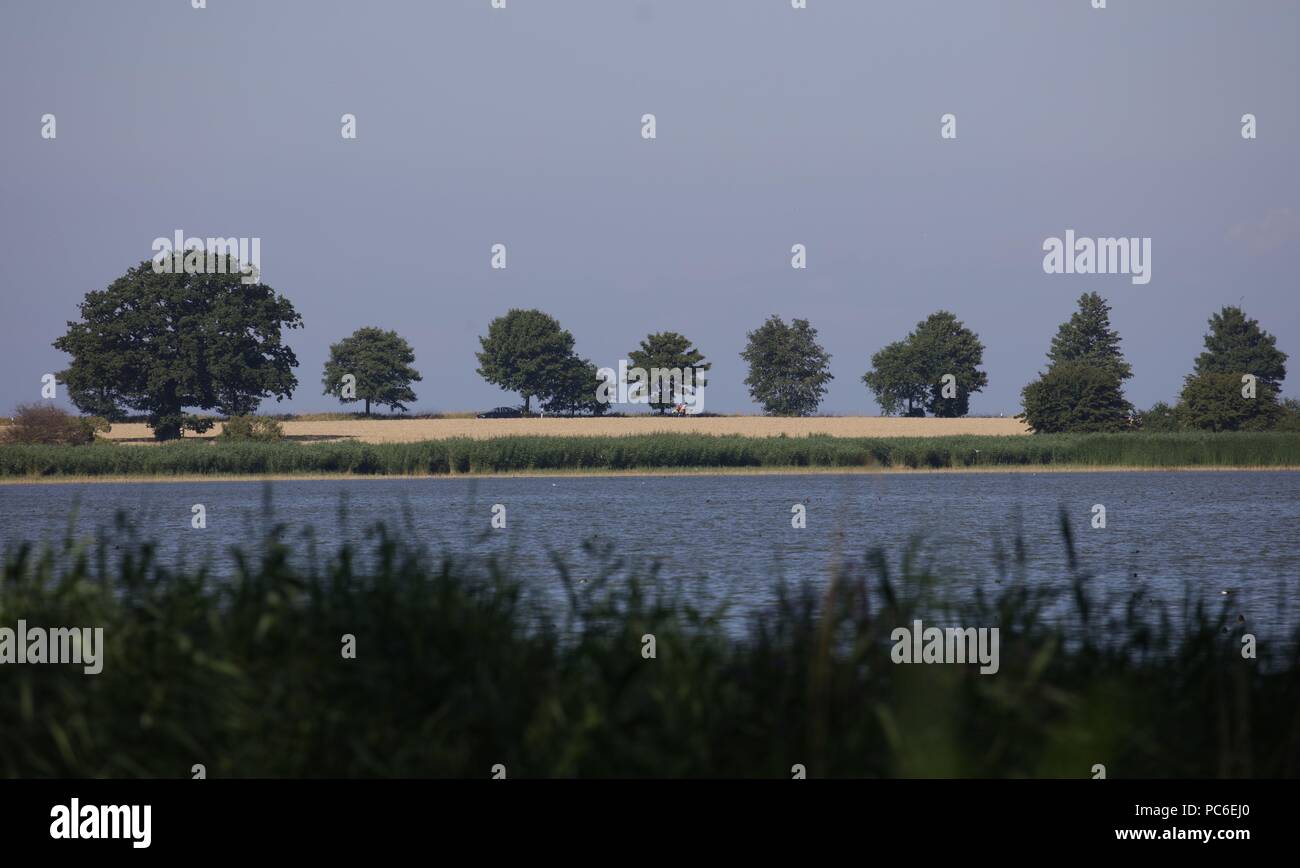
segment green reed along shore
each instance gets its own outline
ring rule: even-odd
[[[1060,522],[1069,568],[1053,591],[1026,577],[1028,560],[1061,542],[1008,540],[983,593],[971,593],[927,569],[924,548],[850,556],[819,585],[781,586],[774,604],[724,623],[721,612],[690,607],[680,586],[610,551],[583,562],[583,580],[561,561],[525,574],[494,558],[429,554],[380,529],[341,547],[269,541],[235,557],[236,573],[218,578],[159,559],[156,548],[120,529],[94,546],[10,546],[0,574],[0,627],[102,627],[95,675],[76,664],[4,665],[0,674],[0,777],[189,777],[194,763],[204,763],[209,777],[489,777],[500,762],[511,777],[789,777],[796,763],[811,777],[1092,777],[1099,763],[1111,778],[1300,776],[1300,667],[1295,634],[1258,636],[1258,658],[1242,656],[1243,639],[1258,626],[1240,623],[1230,601],[1157,600],[1135,588],[1109,600],[1074,556],[1068,521]],[[936,625],[1000,628],[997,673],[981,675],[977,664],[913,665],[892,661],[892,631],[917,619]],[[656,637],[655,657],[642,656],[647,633]],[[355,638],[355,657],[344,657],[345,635]],[[528,594],[553,590],[545,607]]]
[[[754,437],[689,434],[663,434],[610,437],[562,437],[528,436],[475,439],[463,438],[392,444],[275,442],[271,443],[182,442],[150,446],[99,443],[82,446],[0,445],[0,477],[150,477],[224,475],[428,475],[518,473],[534,471],[585,472],[672,469],[836,469],[1050,467],[1054,466],[1141,468],[1178,467],[1300,467],[1300,433],[1177,433],[1080,434],[914,438]]]

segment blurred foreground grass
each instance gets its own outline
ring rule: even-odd
[[[879,551],[845,562],[823,588],[782,586],[779,603],[745,619],[742,631],[684,603],[682,588],[587,545],[599,566],[595,579],[580,583],[560,558],[549,576],[518,576],[493,558],[433,556],[376,527],[363,543],[323,552],[272,538],[239,558],[233,581],[157,562],[151,544],[132,541],[122,518],[115,543],[7,550],[0,587],[0,626],[103,626],[106,647],[102,674],[88,677],[77,665],[0,665],[0,776],[186,777],[201,762],[210,777],[486,776],[500,762],[511,776],[685,776],[790,777],[793,764],[804,764],[810,776],[1091,777],[1094,764],[1105,764],[1108,777],[1296,776],[1300,769],[1300,669],[1295,636],[1259,638],[1259,660],[1242,659],[1242,623],[1189,601],[1163,606],[1138,594],[1118,602],[1101,599],[1082,565],[1056,593],[1028,583],[1023,542],[997,557],[998,584],[959,594],[926,567],[917,548],[893,562]],[[929,624],[1001,628],[999,673],[980,676],[976,665],[901,665],[892,663],[890,633],[919,617]],[[557,582],[568,605],[543,619],[524,586]],[[342,659],[342,635],[356,636],[357,659]],[[644,635],[655,635],[657,657],[642,657]],[[1067,523],[1060,541],[1075,562]]]

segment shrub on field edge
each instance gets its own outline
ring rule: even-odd
[[[78,445],[94,442],[97,432],[107,432],[111,426],[108,421],[100,417],[81,417],[75,416],[60,408],[50,405],[26,404],[18,406],[11,421],[0,433],[0,441],[9,443],[30,444]]]
[[[272,442],[279,441],[283,436],[283,427],[279,422],[272,418],[261,416],[234,416],[225,422],[219,439],[225,441],[243,441]]]
[[[1137,418],[1138,426],[1143,432],[1168,432],[1177,431],[1181,429],[1177,408],[1171,406],[1166,402],[1161,401],[1153,405],[1149,410],[1139,413]]]

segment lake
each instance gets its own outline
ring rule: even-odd
[[[542,594],[559,593],[552,553],[561,556],[578,578],[596,574],[602,560],[582,551],[582,542],[595,539],[611,556],[647,568],[653,564],[703,599],[728,599],[739,611],[771,602],[779,580],[825,582],[836,559],[859,558],[880,546],[895,565],[911,540],[920,536],[925,557],[961,587],[996,578],[995,549],[1022,534],[1029,554],[1029,578],[1036,583],[1064,583],[1067,559],[1058,529],[1060,510],[1069,517],[1081,562],[1107,592],[1120,594],[1140,586],[1169,601],[1180,601],[1185,589],[1217,606],[1228,589],[1232,604],[1260,628],[1295,625],[1300,573],[1300,472],[1054,472],[488,478],[393,478],[281,481],[26,485],[0,485],[0,547],[24,540],[58,542],[71,528],[78,537],[112,536],[116,511],[127,512],[143,537],[157,541],[164,560],[207,561],[216,574],[230,574],[230,547],[254,545],[274,523],[283,523],[292,541],[311,526],[322,550],[365,538],[365,528],[381,520],[437,551],[499,555]],[[191,527],[194,505],[203,506],[207,528]],[[505,528],[492,528],[494,505],[504,507]],[[796,503],[806,510],[806,527],[792,527]],[[1105,528],[1093,527],[1095,505],[1105,506]]]

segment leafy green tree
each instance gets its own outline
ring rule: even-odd
[[[1120,381],[1131,378],[1132,372],[1120,349],[1120,336],[1110,326],[1109,314],[1110,306],[1097,292],[1082,294],[1078,300],[1079,308],[1068,321],[1059,327],[1057,335],[1053,338],[1048,356],[1051,365],[1070,362],[1084,363],[1109,372]]]
[[[888,344],[871,357],[872,369],[863,375],[862,380],[874,393],[877,402],[886,414],[900,413],[907,416],[923,416],[928,394],[928,382],[920,355],[910,338]]]
[[[1085,363],[1066,362],[1053,365],[1035,381],[1023,388],[1022,395],[1024,412],[1017,417],[1023,420],[1037,433],[1122,431],[1128,428],[1133,408],[1124,397],[1119,379],[1111,372]]]
[[[834,377],[829,371],[830,356],[816,341],[816,331],[807,320],[795,319],[788,326],[777,315],[772,315],[762,326],[748,334],[748,344],[740,356],[749,364],[749,374],[745,381],[751,396],[768,415],[805,416],[814,413],[826,391],[826,384]]]
[[[627,355],[632,366],[642,368],[649,374],[654,368],[687,370],[693,369],[693,383],[702,382],[702,373],[709,370],[711,365],[704,361],[704,356],[685,336],[672,332],[661,332],[649,335],[640,342],[640,347]],[[675,405],[674,396],[670,394],[661,394],[656,402],[652,393],[650,405],[662,414]]]
[[[1188,377],[1181,393],[1177,413],[1182,424],[1192,428],[1214,431],[1258,431],[1272,429],[1285,415],[1273,386],[1262,380],[1257,381],[1255,397],[1243,397],[1241,375],[1236,373],[1207,372]]]
[[[1258,320],[1248,318],[1240,307],[1226,306],[1209,319],[1210,331],[1205,336],[1205,350],[1195,360],[1194,373],[1198,375],[1209,373],[1236,374],[1239,380],[1242,374],[1253,374],[1260,384],[1267,384],[1272,392],[1278,391],[1286,375],[1287,354],[1276,347],[1276,337],[1261,329]]]
[[[145,413],[157,440],[179,438],[183,426],[198,429],[201,425],[183,412],[186,407],[213,409],[230,416],[251,413],[265,397],[288,398],[298,383],[291,369],[297,365],[296,355],[282,341],[282,328],[301,328],[301,318],[288,300],[263,283],[242,284],[237,259],[226,257],[226,273],[155,273],[150,260],[133,267],[102,291],[90,291],[80,306],[82,321],[68,323],[68,332],[53,344],[72,357],[69,367],[58,375],[74,404],[85,412],[113,419],[123,418],[126,409]]]
[[[572,354],[566,361],[560,374],[551,385],[547,394],[543,396],[542,407],[549,414],[559,414],[571,416],[580,413],[603,416],[609,406],[596,400],[597,388],[601,381],[598,376],[596,364]]]
[[[940,417],[964,416],[969,410],[969,395],[987,386],[987,375],[980,369],[984,348],[978,337],[950,312],[941,310],[927,317],[902,341],[888,345],[872,357],[872,369],[863,375],[863,381],[875,393],[877,401],[887,413],[903,411],[909,416],[921,416],[926,410]],[[952,375],[952,397],[945,397],[944,375]]]
[[[913,342],[927,370],[927,383],[931,392],[925,408],[937,417],[959,417],[969,413],[969,394],[981,391],[988,383],[987,374],[978,368],[983,362],[984,347],[977,336],[950,312],[941,310],[931,315],[917,327],[913,335]],[[944,397],[942,379],[947,374],[955,378],[953,397]]]
[[[364,327],[330,347],[330,356],[325,364],[323,376],[324,394],[337,396],[342,404],[360,400],[365,402],[365,415],[370,416],[371,404],[386,405],[392,410],[406,411],[405,403],[417,400],[411,384],[423,378],[413,367],[414,352],[407,342],[394,331],[386,331],[376,327]],[[356,379],[353,385],[343,378],[350,374]],[[355,391],[349,394],[348,385],[355,386]]]
[[[524,399],[524,412],[531,412],[531,397],[551,395],[562,384],[570,370],[574,340],[571,333],[561,328],[555,319],[537,309],[512,309],[505,315],[494,319],[489,326],[488,335],[480,338],[481,350],[476,355],[480,366],[477,373],[490,383],[510,391],[519,392]]]

